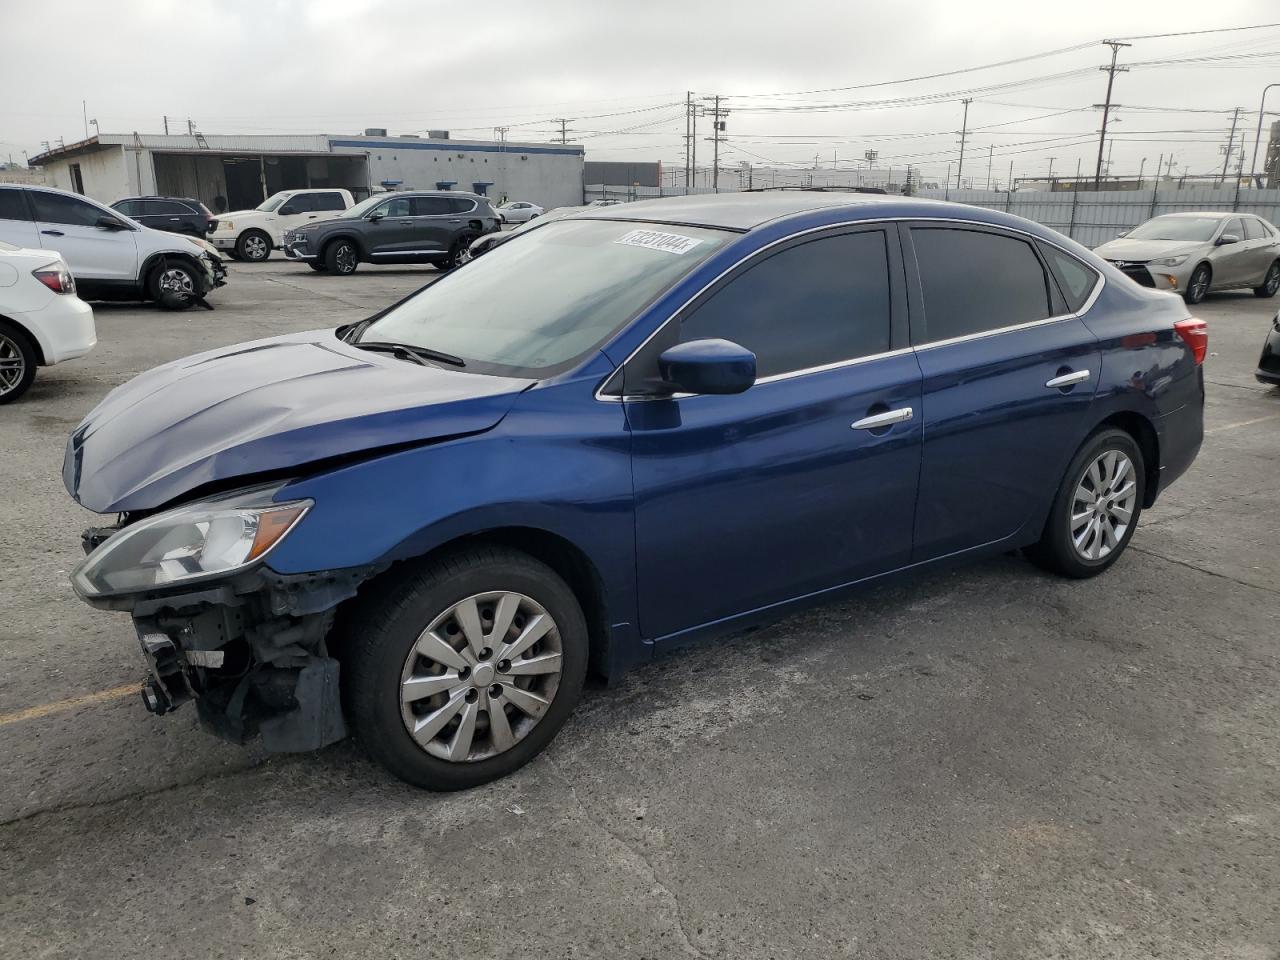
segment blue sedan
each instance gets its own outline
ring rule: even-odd
[[[93,606],[132,613],[148,671],[142,699],[157,714],[193,699],[207,728],[237,741],[260,735],[270,750],[314,750],[353,732],[398,777],[430,789],[461,789],[508,774],[538,754],[564,725],[590,672],[610,681],[658,653],[841,596],[849,588],[1015,549],[1061,576],[1091,578],[1118,561],[1146,508],[1192,464],[1202,442],[1206,329],[1176,296],[1141,288],[1088,250],[1037,224],[981,208],[888,197],[792,192],[663,199],[585,211],[535,229],[363,322],[210,351],[157,368],[112,391],[69,438],[63,479],[77,502],[118,522],[89,530],[73,587]]]

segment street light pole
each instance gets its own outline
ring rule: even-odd
[[[1261,128],[1263,120],[1266,94],[1273,87],[1280,86],[1280,83],[1272,83],[1263,88],[1259,110],[1257,129],[1255,140],[1255,145],[1251,162],[1250,175],[1251,188],[1255,182],[1256,176],[1256,161],[1259,145]]]

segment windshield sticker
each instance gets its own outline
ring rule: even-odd
[[[613,241],[616,243],[643,247],[683,256],[701,243],[701,239],[670,233],[645,229],[636,229]]]

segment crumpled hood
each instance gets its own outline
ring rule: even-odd
[[[210,482],[294,468],[333,457],[487,430],[497,424],[532,380],[480,375],[412,363],[358,349],[338,340],[331,329],[273,338],[207,352],[155,368],[116,388],[87,416],[69,439],[63,467],[63,481],[74,499],[92,511],[103,513],[155,508]]]
[[[1093,252],[1107,260],[1144,261],[1194,252],[1207,246],[1207,242],[1199,241],[1169,240],[1149,240],[1118,238],[1095,248]]]

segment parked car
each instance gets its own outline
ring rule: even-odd
[[[27,391],[34,379],[37,366],[49,366],[83,356],[96,345],[96,334],[92,309],[77,296],[74,278],[62,258],[55,253],[39,249],[25,249],[0,241],[0,404],[12,403]]]
[[[534,221],[530,219],[513,230],[488,233],[473,241],[464,253],[463,262],[474,259],[502,244],[531,230],[588,208],[582,206],[557,208]]]
[[[1206,328],[1179,299],[1140,288],[1102,259],[1045,227],[996,211],[907,198],[801,192],[657,199],[549,222],[362,322],[216,349],[160,367],[114,390],[71,435],[63,471],[67,490],[87,509],[119,518],[83,535],[92,552],[72,574],[76,592],[95,607],[132,612],[150,672],[143,699],[156,714],[194,698],[205,725],[237,740],[260,731],[269,750],[317,748],[355,730],[373,756],[406,781],[434,789],[462,789],[512,772],[540,752],[568,718],[589,669],[610,681],[656,654],[839,596],[852,587],[1021,548],[1039,565],[1074,579],[1102,574],[1125,552],[1141,513],[1192,464],[1202,441]]]
[[[1280,386],[1280,313],[1276,313],[1271,322],[1263,347],[1255,374],[1256,379],[1260,382],[1275,386]]]
[[[203,203],[191,198],[138,197],[119,200],[111,205],[113,209],[148,227],[159,230],[204,238],[216,228],[218,221]]]
[[[594,208],[597,207],[602,207],[618,205],[627,202],[623,200],[614,198],[604,198],[592,200],[586,205]]]
[[[79,295],[88,300],[149,300],[169,309],[185,309],[225,282],[225,270],[219,255],[206,241],[148,228],[119,212],[77,194],[45,187],[22,187],[0,183],[0,239],[16,246],[59,252],[74,276]]]
[[[336,218],[289,231],[285,237],[284,253],[288,258],[305,262],[315,270],[347,275],[355,271],[360,262],[383,263],[430,263],[441,269],[451,269],[464,262],[467,249],[476,237],[500,229],[500,221],[485,198],[468,192],[387,192],[373,195]]]
[[[496,211],[503,222],[512,223],[523,223],[542,215],[545,211],[543,207],[524,201],[516,201],[503,204],[496,208]]]
[[[236,259],[252,262],[265,261],[273,249],[282,248],[285,233],[313,221],[328,219],[353,206],[353,198],[349,190],[325,188],[288,190],[275,193],[256,208],[222,214],[210,238],[217,248],[227,252]]]
[[[1094,250],[1141,285],[1179,292],[1189,304],[1200,303],[1209,292],[1251,287],[1256,296],[1270,298],[1280,289],[1280,236],[1272,224],[1254,215],[1208,211],[1167,214],[1149,220]]]

